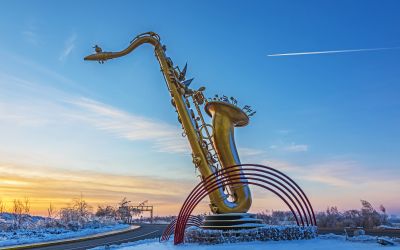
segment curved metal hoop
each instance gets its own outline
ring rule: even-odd
[[[168,241],[170,237],[175,229],[177,218],[175,218],[167,227],[164,231],[162,235],[159,240],[160,242],[167,241]],[[196,226],[198,227],[202,225],[203,224],[203,220],[196,216],[190,215],[189,217],[185,228],[189,226]]]
[[[183,243],[185,230],[192,212],[201,200],[210,193],[217,189],[222,188],[227,185],[242,184],[249,184],[261,187],[270,191],[279,197],[288,207],[291,211],[295,219],[298,226],[312,225],[316,225],[315,215],[313,209],[309,200],[301,188],[289,177],[283,173],[273,168],[258,164],[241,164],[222,169],[202,180],[191,192],[183,204],[175,223],[174,238],[174,244],[178,244]],[[241,170],[235,169],[237,167],[241,167]]]

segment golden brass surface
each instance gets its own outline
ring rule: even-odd
[[[233,105],[225,102],[215,101],[210,101],[205,106],[206,113],[212,116],[212,125],[214,133],[212,139],[215,147],[217,151],[222,168],[224,168],[240,164],[240,162],[235,143],[234,136],[234,127],[246,126],[249,122],[249,118],[244,111]],[[248,185],[237,184],[235,185],[231,184],[229,187],[233,200],[237,206],[234,211],[246,212],[250,207],[252,201]],[[220,210],[224,213],[229,213],[228,211]],[[237,174],[238,172],[231,172],[231,174]],[[240,171],[240,167],[236,167],[238,171]]]
[[[182,124],[183,131],[183,135],[187,136],[192,152],[193,162],[195,166],[200,172],[201,178],[205,178],[213,174],[217,169],[235,165],[240,163],[234,140],[234,127],[244,126],[249,123],[249,118],[246,113],[236,106],[225,102],[214,101],[208,102],[203,96],[204,87],[194,90],[188,87],[192,79],[185,81],[186,67],[181,71],[176,67],[174,67],[172,60],[165,55],[166,47],[161,44],[159,35],[153,32],[147,32],[137,36],[126,49],[118,52],[104,52],[98,45],[94,46],[96,53],[85,57],[84,59],[98,61],[102,63],[107,60],[123,56],[128,54],[141,45],[146,43],[154,45],[155,55],[160,65],[160,67],[169,91],[172,98],[171,102],[177,113],[179,122]],[[251,205],[251,194],[247,185],[238,184],[229,186],[228,191],[221,188],[209,194],[211,211],[215,213],[242,213],[247,212]],[[212,116],[212,126],[206,124],[200,110],[200,106],[205,104],[206,112]],[[199,116],[196,116],[191,108],[190,109],[190,98]],[[212,132],[208,131],[211,126]]]

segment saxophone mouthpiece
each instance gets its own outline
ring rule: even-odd
[[[84,56],[84,60],[93,61],[97,61],[101,58],[99,58],[99,54],[93,54],[89,55],[85,57]]]
[[[102,64],[107,60],[106,56],[107,54],[103,52],[99,52],[101,53],[92,54],[85,57],[84,56],[84,60],[91,61],[97,61],[101,64]]]
[[[109,56],[113,55],[112,54],[112,52],[100,52],[98,53],[89,55],[85,57],[84,56],[84,60],[91,61],[97,61],[102,64],[107,60],[113,58]]]
[[[93,46],[93,47],[95,50],[96,54],[92,54],[85,57],[84,56],[84,60],[96,61],[103,62],[105,61],[105,59],[104,57],[106,53],[103,52],[101,47],[100,47],[97,45]]]

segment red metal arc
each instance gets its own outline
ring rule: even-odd
[[[204,179],[194,188],[186,199],[175,222],[171,223],[163,235],[168,231],[169,235],[174,227],[174,244],[178,244],[183,243],[185,229],[188,224],[196,224],[196,222],[190,221],[191,213],[201,200],[210,193],[227,185],[238,184],[249,184],[262,187],[270,191],[279,197],[290,209],[298,225],[301,225],[298,219],[298,215],[302,226],[304,226],[304,218],[307,225],[316,225],[315,215],[313,209],[309,200],[303,191],[291,178],[279,171],[270,167],[257,164],[243,164],[233,166],[220,170]],[[241,170],[234,169],[241,166]],[[293,209],[292,205],[295,207],[296,211]],[[306,207],[307,214],[304,209]],[[167,239],[166,237],[161,239]]]
[[[159,240],[160,242],[164,241],[168,241],[170,237],[175,229],[177,218],[175,218],[167,227],[164,231],[162,235]],[[196,226],[198,227],[202,225],[203,224],[203,220],[200,218],[196,216],[190,215],[188,221],[186,225],[186,227],[191,226]]]

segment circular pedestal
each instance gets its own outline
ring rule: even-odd
[[[255,228],[239,230],[213,230],[194,227],[190,227],[186,230],[185,237],[185,242],[190,243],[209,244],[232,243],[256,241],[269,241],[292,240],[311,239],[317,237],[317,226],[301,226],[289,225],[285,226],[279,225],[265,225]]]
[[[248,229],[260,227],[265,226],[260,219],[255,219],[255,214],[245,213],[228,213],[226,214],[217,214],[206,216],[203,225],[200,227],[204,229],[227,230],[231,230]]]

